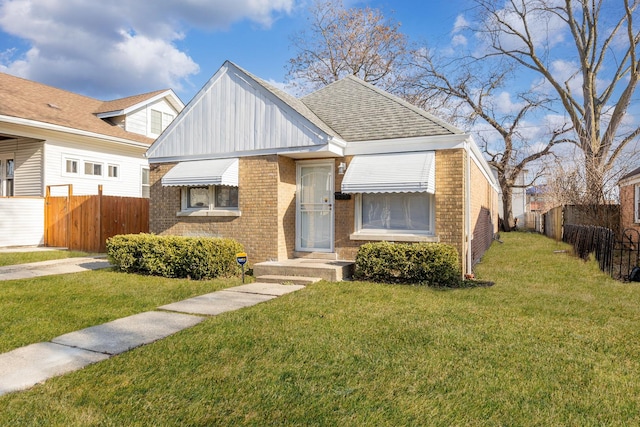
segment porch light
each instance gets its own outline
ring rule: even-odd
[[[346,163],[342,162],[338,165],[338,173],[343,176],[346,170]]]

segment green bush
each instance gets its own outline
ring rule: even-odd
[[[410,244],[383,242],[363,244],[359,249],[356,258],[354,279],[386,283],[403,283],[422,284],[431,286],[458,287],[461,283],[461,272],[457,250],[451,245],[435,243],[422,243]]]
[[[106,243],[107,256],[110,262],[118,269],[125,272],[176,278],[208,279],[218,277],[228,277],[240,273],[240,267],[236,261],[236,254],[243,251],[243,247],[236,240],[221,238],[181,237],[177,236],[160,236],[149,234],[132,234],[130,235],[119,235],[109,238]]]

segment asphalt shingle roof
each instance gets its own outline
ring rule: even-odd
[[[324,122],[333,129],[346,141],[360,141],[459,134],[463,132],[426,112],[380,89],[353,76],[348,76],[302,98],[300,100]]]
[[[102,110],[106,102],[3,73],[0,73],[0,115],[31,120],[119,138],[147,144],[151,144],[153,139],[136,133],[128,132],[116,125],[112,124],[97,117],[96,113]],[[115,103],[121,100],[111,101]]]
[[[167,89],[163,89],[143,94],[136,95],[124,98],[108,101],[103,102],[101,106],[93,113],[104,113],[123,110],[134,105],[152,98],[157,95],[158,95],[167,91]]]

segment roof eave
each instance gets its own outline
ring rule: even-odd
[[[2,122],[50,131],[61,132],[86,137],[100,139],[116,143],[139,148],[149,148],[152,141],[150,140],[149,144],[113,136],[73,128],[27,119],[3,115],[0,115],[0,123]]]
[[[169,97],[170,101],[169,101],[175,109],[179,112],[184,108],[184,105],[178,96],[170,89],[145,100],[132,105],[123,109],[106,112],[97,113],[96,116],[101,119],[119,116],[128,114],[141,108],[146,105],[154,102],[165,97]]]

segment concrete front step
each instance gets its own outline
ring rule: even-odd
[[[303,252],[297,251],[293,253],[294,258],[302,258],[318,260],[331,260],[333,261],[338,260],[337,254],[334,252]]]
[[[280,261],[270,261],[254,264],[253,269],[254,277],[269,276],[292,276],[313,277],[335,282],[350,279],[352,275],[354,262],[348,261],[335,261],[300,258]]]
[[[323,279],[317,277],[295,276],[268,275],[255,277],[257,282],[268,283],[290,284],[299,285],[307,285],[315,283]]]

